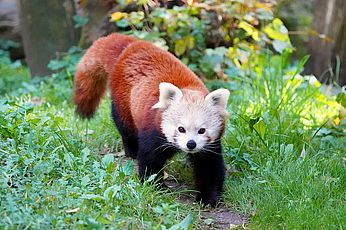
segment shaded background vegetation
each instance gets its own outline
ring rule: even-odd
[[[143,1],[83,0],[67,0],[57,3],[50,3],[32,2],[26,6],[24,1],[17,1],[17,6],[14,1],[2,0],[0,4],[2,21],[0,38],[16,40],[26,49],[26,58],[33,76],[46,74],[50,71],[46,68],[47,61],[63,52],[66,52],[69,46],[78,44],[83,47],[89,46],[93,41],[99,37],[115,31],[128,32],[145,39],[164,42],[173,53],[187,61],[200,58],[202,49],[222,46],[236,48],[229,53],[244,62],[250,52],[265,48],[269,48],[278,51],[288,45],[283,37],[279,38],[268,30],[264,28],[275,18],[280,18],[289,33],[295,58],[303,57],[308,52],[311,57],[305,68],[305,74],[314,74],[321,82],[345,84],[345,35],[344,35],[346,3],[342,0],[330,1],[317,0],[301,1],[292,0],[244,1],[219,1],[215,0],[207,1],[163,1],[153,0]],[[24,57],[24,52],[12,46],[11,55],[15,58]],[[181,6],[181,10],[170,10],[175,6]],[[275,25],[278,32],[279,27]],[[232,61],[237,64],[236,60]]]

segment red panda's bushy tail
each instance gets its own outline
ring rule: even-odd
[[[135,38],[119,34],[112,34],[105,37],[101,38],[94,42],[92,46],[88,49],[77,66],[74,82],[74,95],[73,100],[76,107],[76,111],[82,118],[91,118],[94,114],[99,104],[107,89],[107,80],[113,69],[118,57],[128,45],[136,40]]]

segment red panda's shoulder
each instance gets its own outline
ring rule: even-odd
[[[124,71],[125,77],[130,76],[134,84],[138,83],[142,85],[146,81],[150,81],[150,91],[152,86],[158,90],[159,83],[164,82],[172,83],[179,88],[194,88],[204,90],[206,89],[202,81],[184,64],[175,56],[167,51],[160,48],[151,43],[144,41],[138,41],[133,43],[126,48],[120,58],[120,68]]]
[[[114,73],[111,79],[111,89],[113,97],[117,99],[117,103],[123,108],[131,108],[123,110],[120,115],[125,117],[131,114],[136,128],[149,128],[149,126],[155,126],[160,127],[160,111],[155,109],[150,109],[154,104],[158,102],[159,96],[159,83],[166,82],[173,84],[181,89],[191,89],[207,93],[208,91],[203,83],[191,70],[172,54],[148,42],[139,40],[129,45],[122,53],[119,57],[117,65],[114,68]]]

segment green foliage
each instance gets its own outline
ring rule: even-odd
[[[312,24],[314,16],[313,11],[315,3],[314,0],[307,0],[303,1],[295,0],[280,0],[274,12],[275,16],[281,19],[292,34],[291,38],[292,42],[297,48],[296,53],[295,51],[295,56],[300,57],[306,54],[307,50],[307,46],[310,36],[314,36],[318,35],[318,31],[312,31]]]
[[[342,105],[342,106],[346,108],[346,93],[344,92],[342,92],[338,94],[337,97],[336,101]]]
[[[28,88],[29,74],[27,68],[23,68],[21,61],[17,61],[13,62],[10,60],[9,53],[5,50],[16,44],[8,41],[3,43],[2,43],[1,47],[5,49],[0,49],[0,95],[11,93],[18,93],[22,92],[21,88]]]
[[[218,78],[223,79],[227,78],[226,69],[230,69],[228,72],[243,68],[248,68],[250,65],[250,59],[251,55],[260,53],[268,48],[271,48],[280,53],[286,51],[292,51],[292,46],[289,39],[287,30],[281,20],[273,17],[274,4],[268,2],[264,3],[256,0],[248,1],[222,1],[214,0],[203,3],[204,1],[171,9],[150,4],[148,2],[136,4],[143,5],[144,3],[146,9],[151,7],[151,11],[144,11],[140,10],[129,13],[119,11],[112,14],[111,18],[121,31],[125,31],[143,39],[151,41],[164,48],[169,50],[177,56],[200,76],[212,79]],[[226,62],[221,61],[224,57],[229,57]],[[129,4],[133,1],[126,1],[123,5]],[[217,53],[217,55],[210,55],[210,53]]]
[[[0,39],[0,49],[3,50],[7,50],[11,48],[18,48],[20,45],[17,43],[13,41],[9,40]]]
[[[261,55],[257,56],[254,68],[246,73],[244,78],[232,78],[231,86],[233,90],[230,105],[234,113],[231,118],[230,128],[235,135],[228,135],[227,143],[242,143],[242,149],[247,142],[251,146],[255,146],[253,150],[253,156],[258,157],[257,150],[259,144],[267,150],[271,149],[268,140],[277,141],[279,146],[282,143],[292,142],[292,137],[287,133],[291,133],[301,138],[306,137],[293,144],[301,149],[305,144],[310,142],[314,133],[327,122],[338,116],[341,105],[335,101],[336,97],[328,97],[320,92],[320,88],[321,84],[312,76],[301,76],[299,73],[308,58],[304,58],[295,66],[289,66],[289,54],[286,53],[280,56],[274,55]],[[253,139],[248,139],[248,131],[257,137]],[[244,133],[244,136],[240,136],[239,133]],[[276,153],[269,151],[271,155]]]
[[[75,26],[73,27],[78,28],[82,27],[88,23],[89,19],[88,17],[83,17],[79,15],[75,15],[74,17],[73,15],[73,19],[75,23]]]
[[[50,61],[48,65],[48,69],[55,71],[62,70],[62,71],[57,73],[60,73],[68,75],[66,76],[73,75],[77,67],[77,64],[84,52],[81,48],[77,47],[71,47],[67,53],[68,54],[64,55],[61,59],[55,59]]]
[[[73,107],[70,103],[71,93],[71,76],[80,52],[72,49],[69,55],[60,60],[51,61],[50,67],[59,71],[43,82],[39,83],[35,81],[27,83],[33,90],[24,90],[21,97],[11,93],[0,99],[0,228],[24,228],[29,226],[36,229],[41,228],[101,228],[105,226],[114,228],[149,229],[190,229],[196,220],[196,215],[194,210],[176,202],[178,193],[160,191],[151,179],[143,183],[139,181],[134,170],[133,161],[125,161],[121,158],[115,158],[113,153],[120,150],[120,137],[113,125],[109,113],[109,100],[105,101],[100,108],[101,112],[90,122],[83,121],[74,115]]]
[[[224,142],[226,149],[225,157],[233,177],[229,177],[225,197],[228,203],[240,211],[253,215],[250,226],[262,228],[313,228],[339,228],[345,221],[346,209],[341,205],[345,192],[345,174],[346,170],[344,158],[346,153],[344,146],[345,134],[344,117],[336,123],[332,120],[340,118],[339,111],[343,109],[334,97],[323,95],[320,91],[320,83],[312,76],[303,76],[299,74],[308,57],[304,58],[296,65],[290,67],[288,53],[279,56],[263,55],[258,57],[253,69],[248,72],[244,79],[232,78],[233,91],[230,103],[232,113]]]
[[[54,113],[45,108],[45,113],[31,103],[8,100],[1,100],[0,105],[0,159],[1,164],[0,173],[2,178],[0,183],[1,217],[0,226],[6,225],[11,228],[19,228],[27,226],[34,228],[66,228],[63,226],[99,228],[103,225],[108,225],[118,228],[122,228],[126,226],[153,228],[157,226],[172,226],[179,223],[183,226],[190,226],[194,217],[190,214],[184,219],[185,214],[173,211],[182,207],[174,202],[176,194],[164,193],[156,189],[150,181],[141,184],[133,170],[133,161],[122,163],[120,159],[115,160],[113,154],[108,154],[101,158],[90,149],[84,145],[70,126],[66,126],[67,115]]]

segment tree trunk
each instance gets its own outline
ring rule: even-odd
[[[316,0],[314,13],[313,30],[317,32],[319,36],[315,35],[310,37],[308,48],[311,57],[306,67],[306,73],[313,73],[323,82],[330,82],[331,79],[337,80],[336,77],[339,77],[339,82],[341,85],[346,84],[346,0]],[[337,73],[336,60],[338,56],[341,62],[339,74]]]
[[[343,3],[343,8],[341,9],[343,13],[343,19],[341,19],[342,25],[339,32],[333,52],[334,56],[339,55],[337,56],[341,59],[340,60],[339,83],[342,85],[346,85],[346,3],[344,0]],[[336,66],[336,58],[332,58],[332,66]]]
[[[113,0],[90,0],[86,1],[74,0],[74,1],[77,6],[77,12],[80,16],[84,17],[88,17],[88,21],[86,25],[82,29],[82,34],[84,43],[83,46],[88,47],[96,40],[100,37],[105,35],[102,27],[105,22],[109,22],[109,12],[115,4],[117,2]]]
[[[24,0],[17,0],[18,7],[25,53],[27,62],[32,76],[44,76],[50,73],[47,65],[51,59],[55,58],[59,52],[64,52],[68,50],[70,46],[77,44],[80,36],[80,32],[74,28],[74,22],[72,18],[75,14],[75,8],[73,0]]]
[[[18,15],[18,11],[16,5],[16,3],[11,0],[0,0],[0,40],[9,40],[14,41],[20,45],[19,47],[12,47],[9,49],[10,55],[12,59],[20,59],[24,58],[24,51],[22,45],[22,41],[19,20]]]

